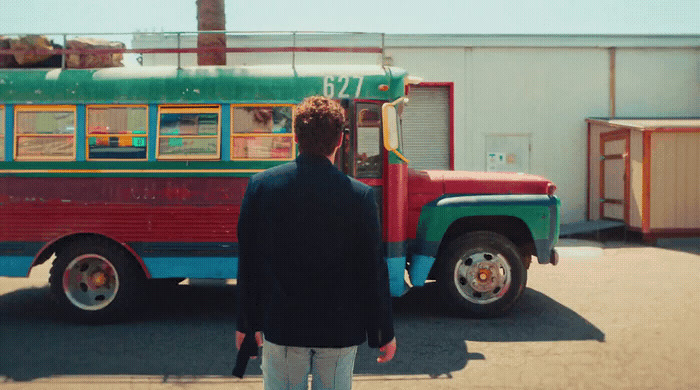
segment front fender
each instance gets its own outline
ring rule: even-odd
[[[412,246],[412,254],[436,258],[438,249],[449,227],[458,220],[470,217],[510,217],[519,219],[526,225],[534,242],[539,263],[545,264],[550,262],[551,252],[558,239],[559,231],[560,200],[557,196],[539,195],[445,195],[423,206],[417,228],[415,241]],[[479,226],[468,226],[471,231],[480,230]]]

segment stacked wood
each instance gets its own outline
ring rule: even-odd
[[[0,68],[5,68],[14,67],[18,66],[12,54],[0,54]],[[0,36],[0,50],[10,50],[10,37]]]
[[[20,67],[40,63],[48,59],[53,55],[49,51],[54,48],[53,44],[47,37],[38,35],[29,35],[21,37],[18,39],[11,39],[10,44],[10,49],[17,50],[13,55],[17,63]]]
[[[61,50],[62,46],[55,44],[45,36],[35,35],[28,35],[17,38],[0,36],[0,50],[14,50],[12,54],[0,53],[0,68],[50,68],[61,67],[61,54],[50,53],[51,50]],[[69,68],[91,68],[122,67],[123,53],[99,53],[80,52],[67,54],[65,66]],[[68,49],[86,51],[104,49],[126,49],[124,43],[99,39],[79,37],[66,42]]]
[[[33,67],[51,67],[60,66],[60,56],[49,52],[54,49],[61,49],[61,46],[55,44],[47,38],[43,36],[33,35],[29,35],[18,38],[13,38],[0,36],[0,50],[17,50],[12,53],[4,53],[0,54],[0,68]]]
[[[124,66],[122,62],[123,58],[123,53],[86,53],[74,54],[67,54],[66,63],[66,68],[90,68],[119,67]],[[67,41],[67,49],[85,50],[106,49],[125,49],[124,43],[100,39],[86,38],[78,38]]]

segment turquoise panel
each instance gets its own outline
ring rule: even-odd
[[[156,161],[157,137],[158,113],[158,104],[148,104],[148,125],[149,127],[147,132],[148,134],[148,161]]]
[[[435,261],[434,257],[415,254],[411,256],[411,263],[409,267],[409,274],[410,280],[413,286],[423,286],[433,265]]]
[[[4,256],[0,258],[0,276],[19,277],[24,277],[28,276],[30,268],[34,259],[34,256]]]
[[[230,104],[221,104],[221,153],[220,157],[222,161],[230,161],[231,131],[231,113]]]
[[[14,106],[9,104],[4,106],[5,110],[5,144],[0,146],[4,148],[4,161],[12,161],[13,155],[14,129]]]
[[[390,289],[391,296],[396,297],[403,295],[407,290],[407,286],[404,280],[405,271],[406,267],[406,257],[396,257],[392,258],[386,258],[388,268]]]
[[[238,262],[238,257],[144,257],[143,260],[146,267],[149,271],[152,278],[210,278],[233,279],[237,278]]]
[[[77,104],[76,107],[76,161],[86,161],[86,146],[84,141],[86,132],[86,106],[83,104]]]

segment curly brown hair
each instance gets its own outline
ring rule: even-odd
[[[344,126],[346,121],[345,112],[339,103],[322,96],[311,96],[306,99],[294,109],[294,128],[299,146],[300,152],[318,155],[327,156],[331,154],[338,143],[343,131]]]

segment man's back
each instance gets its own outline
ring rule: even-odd
[[[258,301],[250,302],[250,297],[243,296],[245,304],[254,304],[253,312],[260,310],[258,324],[251,327],[264,329],[265,339],[280,345],[312,347],[341,347],[361,344],[369,336],[370,347],[382,346],[391,328],[390,306],[386,265],[381,261],[381,241],[376,203],[371,188],[344,175],[325,157],[301,154],[295,162],[272,169],[253,177],[249,184],[239,223],[239,242],[241,259],[242,273],[256,275],[248,280],[243,280],[242,295],[252,288],[258,290]],[[244,327],[257,320],[253,318],[242,318]]]

